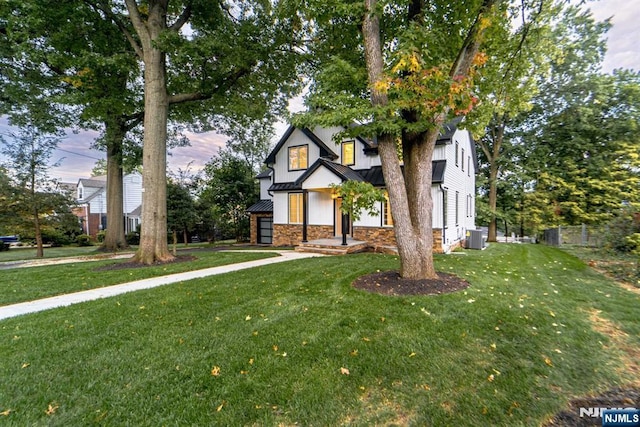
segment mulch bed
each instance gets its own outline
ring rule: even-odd
[[[127,262],[115,263],[99,267],[93,270],[96,271],[108,271],[129,269],[150,267],[171,264],[176,263],[193,261],[197,259],[197,257],[192,255],[177,255],[173,260],[165,262],[158,262],[148,265],[136,262]]]
[[[436,295],[455,292],[465,289],[470,285],[467,281],[453,274],[438,273],[438,279],[427,279],[417,280],[403,279],[397,271],[386,271],[365,275],[358,278],[352,284],[355,288],[375,293],[386,295]]]
[[[575,427],[602,426],[602,419],[598,417],[594,418],[585,416],[580,417],[580,408],[640,408],[640,388],[634,387],[618,387],[610,390],[596,396],[582,397],[574,399],[569,402],[568,408],[555,415],[545,426]]]

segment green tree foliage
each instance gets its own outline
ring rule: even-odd
[[[480,51],[481,45],[492,36],[492,29],[510,25],[506,18],[508,2],[491,0],[463,2],[438,1],[432,2],[381,2],[366,0],[364,4],[338,1],[311,3],[309,13],[318,27],[318,46],[313,46],[320,63],[309,101],[310,113],[302,120],[319,124],[348,126],[347,133],[376,137],[393,217],[395,234],[401,261],[401,275],[409,279],[434,278],[432,219],[433,202],[431,198],[431,159],[441,126],[452,116],[466,114],[480,101],[473,92],[482,66],[487,60],[486,54]],[[362,125],[349,128],[354,121]],[[404,165],[404,172],[400,168],[401,158]],[[524,9],[535,6],[527,3]]]
[[[64,222],[64,217],[68,218],[70,207],[73,203],[68,195],[58,189],[55,181],[48,176],[49,158],[59,142],[58,138],[42,133],[34,127],[28,126],[18,132],[9,135],[9,139],[0,136],[1,148],[0,152],[10,159],[4,166],[11,181],[2,178],[3,199],[7,202],[0,211],[6,221],[4,227],[14,230],[11,234],[19,234],[25,237],[34,236],[37,248],[36,257],[44,257],[43,241],[43,236],[48,234],[52,236],[55,225]]]
[[[172,235],[173,247],[173,254],[176,255],[176,245],[178,241],[178,233],[182,233],[182,241],[186,244],[189,240],[189,234],[199,220],[195,207],[195,202],[187,186],[169,179],[167,183],[167,200],[168,228]]]
[[[564,99],[565,103],[551,114],[543,98],[537,111],[546,118],[542,122],[539,116],[531,115],[525,119],[526,131],[521,141],[529,150],[525,165],[534,179],[533,184],[536,199],[541,201],[538,205],[548,219],[543,223],[552,225],[604,224],[625,204],[629,204],[636,209],[640,209],[640,170],[638,166],[638,148],[640,144],[640,74],[632,71],[618,71],[612,75],[594,74],[583,76],[557,88],[556,96]],[[542,124],[536,126],[530,125],[537,122]]]
[[[379,208],[379,203],[384,202],[386,199],[383,191],[374,187],[373,185],[367,182],[349,180],[337,185],[331,184],[332,191],[342,200],[341,207],[342,212],[351,216],[352,220],[359,220],[363,211],[365,211],[374,217],[380,215]]]
[[[203,190],[200,195],[200,203],[208,207],[209,214],[222,231],[228,230],[239,241],[247,240],[249,234],[249,219],[246,209],[259,199],[259,188],[254,176],[253,170],[241,159],[229,156],[213,158],[205,167],[202,185]]]

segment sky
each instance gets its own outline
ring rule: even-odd
[[[604,72],[611,72],[617,68],[640,70],[640,0],[600,0],[598,1],[589,1],[588,5],[597,20],[612,18],[613,27],[609,31],[607,35],[608,50],[602,68]],[[81,132],[76,134],[69,132],[66,138],[62,140],[51,158],[51,164],[59,162],[60,166],[51,168],[48,175],[63,182],[77,183],[79,178],[88,178],[97,160],[106,157],[103,152],[89,148],[98,133],[92,132]],[[188,169],[192,172],[198,171],[217,153],[219,148],[224,146],[227,137],[212,132],[198,134],[190,133],[186,134],[192,145],[188,147],[181,147],[170,150],[168,158],[168,168],[174,172]],[[288,127],[281,122],[276,124],[275,143]],[[5,116],[0,118],[0,134],[4,134],[10,129]],[[296,98],[290,104],[290,110],[297,111],[301,109],[301,98]],[[571,0],[576,4],[579,0]]]

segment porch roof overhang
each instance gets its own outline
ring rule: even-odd
[[[269,199],[262,199],[248,208],[247,207],[247,212],[252,213],[272,213],[273,211],[273,201]]]
[[[326,159],[320,158],[304,173],[295,181],[295,184],[304,189],[317,188],[325,188],[332,184],[343,182],[348,180],[359,181],[364,181],[364,179],[359,173],[347,166],[330,161]],[[322,172],[325,171],[325,175],[321,185],[315,185],[312,183],[314,175]],[[326,172],[329,172],[330,176],[338,179],[327,179]]]

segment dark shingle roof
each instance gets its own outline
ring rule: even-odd
[[[301,132],[307,136],[311,141],[319,147],[321,157],[328,157],[333,159],[337,159],[338,155],[333,152],[323,141],[307,128],[299,128]],[[275,163],[275,158],[276,154],[283,146],[296,128],[296,127],[291,125],[283,135],[279,141],[271,152],[266,159],[264,163],[269,164]]]
[[[269,169],[268,169],[261,172],[254,178],[259,179],[269,178],[271,175],[272,171]]]
[[[270,186],[268,190],[269,192],[276,191],[289,191],[300,190],[303,188],[300,186],[293,182],[287,182],[285,183],[276,183]]]
[[[343,180],[348,180],[363,181],[362,176],[352,169],[347,166],[341,164],[335,163],[325,159],[318,159],[311,167],[296,180],[295,184],[301,186],[303,182],[321,166],[325,167],[335,174],[337,176]]]
[[[252,213],[258,213],[273,212],[273,201],[269,199],[262,199],[264,200],[260,200],[256,203],[248,208],[247,207],[247,212]]]
[[[443,125],[443,127],[440,133],[436,142],[437,145],[441,145],[450,142],[452,137],[461,121],[462,121],[464,117],[460,116]]]
[[[371,168],[357,171],[362,177],[366,181],[377,187],[385,187],[385,182],[381,166],[375,166]],[[444,175],[446,164],[446,160],[436,160],[432,162],[432,184],[439,184],[444,182]]]

